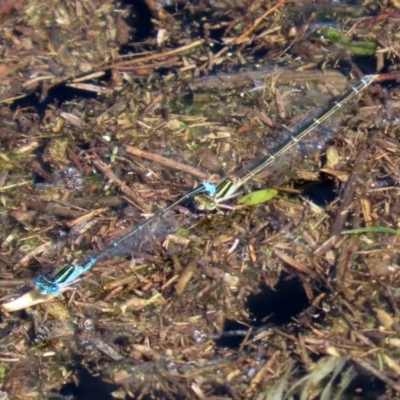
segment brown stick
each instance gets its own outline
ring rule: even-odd
[[[145,204],[141,198],[133,191],[111,171],[110,167],[98,158],[92,160],[93,164],[108,178],[115,182],[119,187],[122,192],[134,200],[134,201],[139,207],[143,211],[148,212],[149,208],[147,204]]]
[[[341,237],[341,231],[344,225],[349,212],[349,207],[353,199],[354,195],[357,185],[359,175],[364,161],[368,154],[364,149],[359,155],[356,161],[353,169],[344,189],[344,194],[339,206],[338,213],[337,211],[336,217],[331,226],[331,230],[329,239],[324,243],[320,247],[314,251],[314,256],[321,256],[337,244]]]
[[[142,63],[168,57],[175,56],[199,46],[205,43],[205,39],[201,39],[184,46],[166,52],[154,54],[147,56],[131,60],[116,62],[112,64],[102,64],[98,66],[98,69],[109,69],[118,67],[118,68],[135,64]]]
[[[376,368],[370,363],[369,363],[365,360],[355,356],[350,355],[349,358],[355,363],[371,374],[384,382],[392,388],[397,392],[400,392],[400,384],[396,381],[393,380],[386,375],[388,374],[383,373]]]
[[[368,155],[367,151],[363,150],[359,155],[355,163],[355,165],[349,178],[346,184],[343,197],[339,207],[339,209],[331,228],[331,236],[335,236],[339,237],[349,212],[349,207],[354,197],[354,194],[358,183],[358,179],[365,160]]]
[[[248,37],[249,35],[253,33],[256,28],[263,20],[265,18],[279,8],[284,5],[284,4],[286,0],[280,0],[276,5],[266,11],[261,17],[257,18],[251,27],[246,30],[243,34],[236,38],[223,49],[213,57],[215,59],[226,53],[232,46],[243,43],[244,39]]]
[[[156,154],[144,151],[132,146],[126,146],[126,152],[130,154],[150,160],[154,161],[158,163],[175,169],[181,171],[186,172],[205,181],[208,177],[208,175],[193,167],[177,162]]]

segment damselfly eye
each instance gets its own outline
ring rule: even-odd
[[[55,295],[59,294],[60,290],[59,286],[58,285],[54,283],[50,283],[47,288],[47,294],[51,295]]]

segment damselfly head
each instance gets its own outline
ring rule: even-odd
[[[34,282],[36,287],[39,288],[40,294],[49,295],[51,295],[55,296],[55,295],[59,294],[60,290],[59,285],[47,279],[43,276],[39,276],[35,278],[35,282]]]
[[[206,191],[209,196],[214,197],[216,193],[216,186],[215,184],[210,182],[204,181],[202,185],[203,185],[205,191]]]

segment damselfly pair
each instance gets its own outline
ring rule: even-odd
[[[321,112],[319,116],[315,118],[296,133],[289,137],[284,143],[279,146],[270,154],[262,158],[242,177],[228,177],[224,179],[216,185],[209,182],[205,182],[187,193],[163,209],[110,244],[102,251],[92,256],[85,262],[81,264],[69,264],[61,269],[53,275],[49,277],[43,276],[38,276],[35,280],[35,285],[39,290],[41,294],[55,295],[59,294],[62,288],[68,286],[80,276],[92,268],[98,261],[106,256],[110,253],[126,244],[128,239],[137,234],[149,225],[161,217],[174,207],[182,203],[190,198],[194,198],[197,206],[200,209],[212,210],[225,201],[235,195],[242,186],[260,172],[277,161],[284,154],[285,154],[305,138],[316,128],[338,111],[341,107],[366,88],[375,80],[376,76],[370,75],[363,78],[330,107],[326,110]]]

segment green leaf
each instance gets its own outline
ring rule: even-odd
[[[270,200],[277,195],[278,191],[275,189],[266,189],[262,190],[256,191],[242,197],[238,200],[238,203],[243,205],[252,206],[260,204],[266,202]]]
[[[397,235],[399,235],[400,233],[399,231],[391,228],[383,227],[362,227],[364,228],[360,228],[344,231],[342,231],[342,234],[355,234],[374,233],[387,233]]]
[[[363,56],[372,56],[375,54],[377,47],[376,43],[371,41],[366,41],[364,42],[353,42],[349,44],[349,48],[354,55]]]

